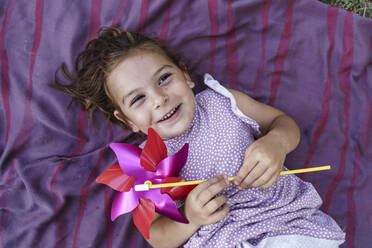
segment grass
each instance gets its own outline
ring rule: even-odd
[[[322,2],[328,4],[332,6],[339,7],[357,14],[364,17],[371,18],[372,18],[372,0],[319,0]]]

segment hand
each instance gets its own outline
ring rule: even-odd
[[[200,226],[215,223],[223,219],[227,214],[229,209],[226,203],[226,196],[222,194],[216,197],[215,196],[219,193],[225,188],[229,185],[226,175],[220,175],[200,184],[191,191],[188,195],[186,199],[185,206],[185,215],[189,222],[195,225]]]
[[[285,160],[286,154],[285,150],[282,144],[278,140],[280,139],[274,139],[270,136],[266,135],[257,140],[253,143],[246,149],[245,156],[243,164],[238,173],[235,179],[234,183],[238,186],[242,188],[251,187],[257,187],[268,188],[272,186],[277,180],[279,176],[283,166]]]

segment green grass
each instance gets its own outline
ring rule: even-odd
[[[321,2],[337,7],[342,8],[357,14],[364,17],[371,18],[372,18],[372,0],[320,0]]]

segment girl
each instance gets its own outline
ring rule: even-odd
[[[321,199],[311,184],[302,181],[293,175],[279,177],[286,155],[296,147],[299,141],[299,129],[293,120],[282,112],[272,107],[257,102],[243,93],[225,88],[206,73],[205,82],[209,88],[195,96],[192,89],[195,85],[188,74],[186,66],[155,40],[150,39],[138,33],[125,31],[115,28],[108,28],[100,31],[98,38],[90,41],[85,49],[76,60],[76,76],[69,75],[64,64],[62,68],[64,75],[73,83],[64,86],[57,78],[54,87],[80,100],[90,114],[97,108],[104,112],[111,121],[138,133],[146,134],[149,127],[153,128],[165,142],[170,156],[188,142],[190,146],[188,159],[179,176],[186,180],[213,178],[193,188],[185,200],[177,203],[185,217],[189,220],[189,224],[178,223],[163,216],[156,215],[151,226],[149,243],[155,247],[176,247],[182,245],[186,247],[336,247],[344,241],[344,233],[330,217],[320,211]],[[227,180],[227,176],[236,176],[233,186]]]

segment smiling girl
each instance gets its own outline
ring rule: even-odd
[[[184,132],[190,124],[193,118],[195,105],[194,100],[194,95],[191,88],[195,87],[188,74],[180,69],[165,57],[162,52],[154,47],[152,50],[147,49],[135,50],[129,52],[126,57],[125,62],[119,63],[107,78],[107,83],[108,91],[112,100],[120,104],[121,112],[115,109],[114,114],[116,118],[123,122],[127,121],[128,124],[133,131],[146,133],[149,127],[153,128],[163,139],[169,139],[177,136]]]
[[[177,202],[181,212],[188,219],[189,224],[179,223],[156,213],[151,225],[149,243],[155,247],[233,247],[336,247],[344,241],[344,234],[333,219],[319,210],[321,199],[312,185],[301,180],[293,175],[279,176],[287,154],[297,146],[300,136],[298,127],[292,119],[281,111],[256,101],[243,93],[225,88],[209,75],[205,74],[205,83],[209,88],[194,96],[192,89],[195,85],[187,71],[186,66],[177,59],[163,46],[156,41],[135,32],[126,31],[115,28],[108,28],[100,30],[98,38],[89,42],[86,48],[76,60],[76,75],[70,75],[63,64],[62,70],[67,79],[71,80],[71,85],[63,85],[57,77],[54,87],[80,101],[87,111],[93,113],[97,108],[105,113],[109,120],[135,132],[147,134],[148,128],[153,128],[165,142],[170,155],[179,150],[185,143],[189,143],[189,154],[188,159],[179,176],[186,180],[211,179],[195,187],[183,201]],[[227,176],[236,176],[233,186],[227,180]]]

